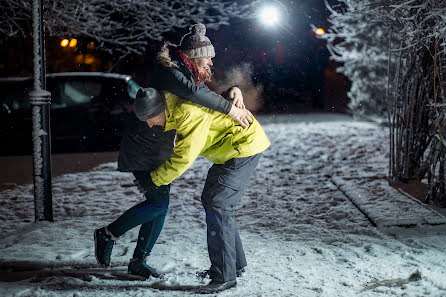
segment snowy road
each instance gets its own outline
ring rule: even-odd
[[[378,229],[330,182],[333,175],[364,180],[383,177],[387,174],[387,141],[385,129],[372,123],[354,121],[343,115],[311,114],[259,118],[273,146],[264,154],[245,194],[237,214],[237,219],[249,265],[245,274],[238,280],[238,287],[218,294],[221,296],[446,296],[446,229],[444,225]],[[116,171],[116,163],[106,163],[86,173],[69,174],[56,178],[53,182],[55,223],[33,223],[33,198],[31,185],[19,186],[0,192],[0,232],[7,235],[0,241],[0,263],[2,267],[16,267],[0,274],[0,296],[9,296],[194,296],[191,292],[172,290],[184,285],[195,286],[206,283],[195,276],[195,272],[205,269],[209,266],[206,248],[204,215],[199,198],[210,163],[201,157],[188,172],[173,183],[170,209],[163,232],[148,262],[166,274],[166,280],[160,283],[153,280],[143,282],[118,279],[133,251],[138,230],[133,230],[121,238],[113,252],[113,270],[97,269],[93,251],[92,231],[116,218],[123,210],[139,201],[142,197],[132,185],[130,175]]]

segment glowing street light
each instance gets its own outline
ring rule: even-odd
[[[272,7],[265,7],[260,13],[260,18],[263,23],[270,26],[275,24],[278,23],[279,19],[279,14],[276,8],[271,6]]]
[[[69,40],[68,39],[64,39],[60,42],[60,46],[62,47],[66,47],[68,46],[74,48],[72,47],[76,47],[77,43],[77,39],[73,39]]]
[[[60,47],[64,47],[68,46],[69,42],[69,40],[67,39],[63,39],[60,44],[62,46]]]
[[[69,43],[70,48],[71,47],[75,47],[77,44],[77,39],[71,39]]]
[[[325,34],[325,30],[323,28],[319,28],[315,30],[315,34],[319,36],[321,36]]]

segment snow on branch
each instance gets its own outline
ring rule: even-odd
[[[426,49],[435,42],[439,44],[437,56],[444,56],[446,52],[446,0],[339,0],[339,5],[329,5],[327,0],[323,0],[331,13],[329,20],[331,28],[324,36],[328,42],[328,47],[332,59],[343,64],[340,70],[349,78],[352,84],[349,94],[351,101],[350,107],[360,113],[373,113],[384,114],[387,103],[385,97],[388,71],[387,62],[390,57],[390,69],[393,74],[396,67],[397,56],[404,51]]]
[[[187,28],[190,24],[200,22],[205,24],[209,28],[217,29],[220,25],[228,25],[230,18],[238,18],[245,19],[253,17],[253,10],[258,1],[251,1],[247,4],[238,4],[234,1],[204,0],[170,0],[166,1],[158,0],[116,0],[112,1],[98,0],[43,0],[45,27],[50,36],[63,36],[88,37],[96,40],[103,49],[112,52],[117,52],[123,55],[131,53],[142,54],[149,40],[162,40],[164,33],[180,28]],[[30,35],[31,9],[30,1],[24,0],[3,0],[2,9],[0,13],[0,36],[9,37],[25,37]]]

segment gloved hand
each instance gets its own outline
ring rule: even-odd
[[[233,87],[229,90],[228,95],[229,99],[231,99],[234,105],[239,108],[244,109],[245,109],[245,107],[242,92],[239,87]]]
[[[228,114],[229,116],[241,124],[243,128],[247,128],[253,121],[252,119],[252,115],[250,111],[246,109],[242,109],[237,107],[234,105],[233,104],[230,111]]]
[[[135,179],[133,182],[141,193],[145,193],[151,189],[154,189],[158,187],[153,183],[153,182],[150,176],[150,175],[143,179]]]

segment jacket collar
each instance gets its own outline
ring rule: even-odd
[[[177,129],[177,127],[173,111],[174,111],[178,97],[172,93],[168,91],[163,91],[166,101],[166,108],[165,112],[166,116],[166,122],[164,130],[166,132],[168,131]],[[181,111],[177,109],[176,108],[175,112],[181,113]]]

